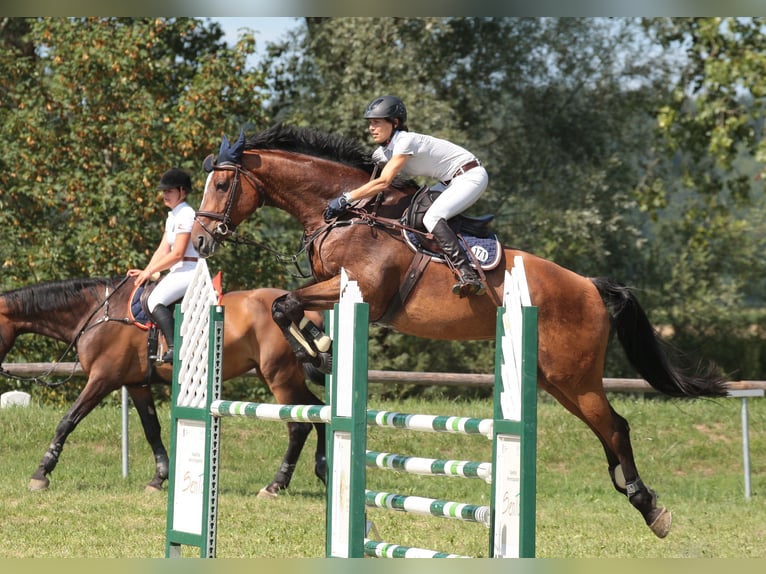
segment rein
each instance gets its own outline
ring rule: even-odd
[[[109,300],[130,277],[126,276],[118,283],[110,294],[109,287],[106,287],[106,292],[104,300],[94,309],[85,321],[81,329],[60,356],[58,360],[53,362],[47,372],[44,373],[38,377],[22,377],[14,374],[8,371],[0,365],[0,376],[12,380],[22,382],[29,382],[50,388],[54,388],[62,385],[70,381],[74,376],[76,367],[79,362],[77,359],[73,364],[72,371],[65,379],[59,381],[51,382],[44,380],[55,370],[55,365],[61,362],[77,344],[81,336],[88,330],[102,323],[110,320],[127,322],[127,319],[112,319],[108,317]],[[90,322],[101,308],[105,308],[105,318],[92,324]]]

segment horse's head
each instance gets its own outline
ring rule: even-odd
[[[369,155],[357,141],[304,128],[276,125],[245,140],[243,131],[232,146],[224,136],[220,152],[216,158],[209,156],[204,163],[208,176],[204,194],[192,233],[192,241],[202,258],[212,255],[219,243],[230,237],[238,225],[264,204],[286,211],[300,222],[307,232],[325,225],[323,214],[328,202],[333,198],[368,181],[374,167]]]
[[[203,169],[208,173],[203,196],[192,232],[192,242],[201,257],[207,257],[213,254],[219,244],[233,234],[237,226],[264,203],[263,187],[250,168],[243,166],[244,132],[240,132],[239,139],[231,146],[225,135],[217,158],[210,154],[203,162]]]

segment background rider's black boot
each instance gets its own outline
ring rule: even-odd
[[[444,219],[440,219],[434,227],[432,231],[432,235],[446,256],[458,271],[460,275],[460,279],[452,288],[452,292],[463,297],[471,295],[482,295],[486,292],[486,288],[475,270],[471,267],[467,255],[461,247],[455,234],[448,224]]]
[[[162,358],[162,362],[173,362],[174,352],[174,319],[173,310],[162,304],[158,304],[154,309],[152,313],[152,317],[154,321],[159,327],[165,337],[168,347],[167,351]]]

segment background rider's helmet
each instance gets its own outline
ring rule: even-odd
[[[401,99],[395,96],[383,96],[375,99],[367,106],[364,116],[365,119],[387,119],[393,123],[395,119],[399,120],[397,128],[399,129],[406,130],[407,114],[406,108]]]
[[[173,168],[166,171],[162,176],[158,188],[160,190],[179,188],[184,188],[188,194],[192,191],[191,181],[190,177],[183,169]]]

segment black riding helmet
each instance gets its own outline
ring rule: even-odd
[[[187,193],[191,193],[192,189],[190,176],[183,169],[171,168],[162,175],[158,188],[160,190],[164,190],[177,188],[181,188],[185,189]]]
[[[399,124],[394,126],[398,129],[406,131],[407,113],[406,108],[401,99],[395,96],[383,96],[375,99],[367,106],[364,116],[365,119],[386,119],[394,123],[394,119],[399,120]]]

